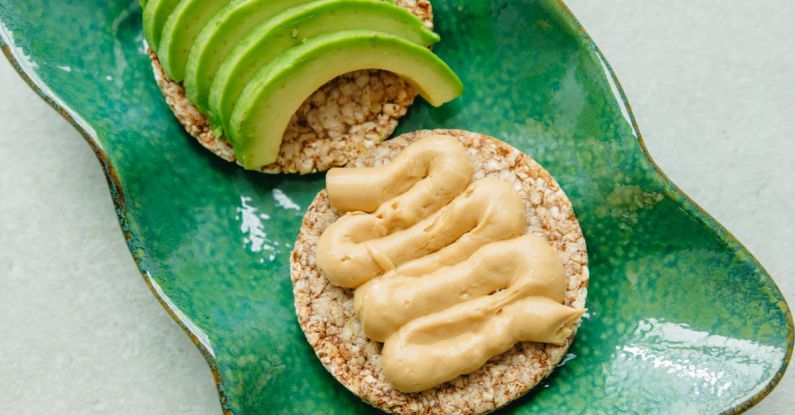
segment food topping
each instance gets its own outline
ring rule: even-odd
[[[355,289],[355,311],[368,338],[384,343],[382,364],[385,376],[401,392],[419,392],[476,370],[492,357],[503,353],[520,341],[562,344],[566,342],[583,311],[563,305],[567,282],[560,256],[543,237],[527,233],[528,221],[524,201],[511,184],[490,177],[472,182],[473,166],[466,148],[454,138],[438,135],[426,138],[409,146],[389,164],[372,168],[332,169],[327,176],[327,188],[332,207],[345,214],[325,231],[318,242],[316,260],[319,267],[334,285]]]

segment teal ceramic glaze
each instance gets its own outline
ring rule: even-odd
[[[554,174],[572,200],[587,238],[591,262],[590,311],[564,365],[532,393],[507,407],[503,413],[738,413],[762,399],[777,384],[789,360],[793,342],[792,320],[787,304],[768,274],[742,245],[684,195],[656,168],[645,150],[621,89],[600,52],[564,5],[552,0],[435,0],[436,25],[443,39],[435,50],[462,77],[467,89],[462,98],[439,109],[417,103],[400,127],[401,131],[438,127],[467,129],[500,137],[532,155]],[[304,210],[323,185],[323,177],[269,176],[246,172],[213,156],[184,133],[167,108],[155,84],[144,49],[138,0],[0,0],[3,50],[31,85],[85,135],[105,170],[128,246],[153,292],[200,347],[215,375],[224,410],[237,414],[318,413],[374,413],[327,374],[307,344],[294,316],[288,262]]]

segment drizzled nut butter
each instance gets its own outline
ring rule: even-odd
[[[434,135],[411,144],[388,165],[372,168],[332,169],[327,176],[327,189],[331,205],[344,215],[324,232],[318,242],[316,262],[329,281],[338,286],[355,289],[355,311],[368,338],[383,343],[382,366],[387,380],[401,392],[419,392],[476,370],[492,357],[503,353],[520,341],[560,344],[566,340],[583,311],[562,305],[567,285],[559,254],[541,237],[527,233],[528,223],[523,199],[510,184],[490,177],[472,182],[473,165],[465,147],[453,137]]]

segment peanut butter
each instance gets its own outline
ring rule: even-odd
[[[557,344],[565,343],[582,311],[563,305],[566,287],[563,265],[557,252],[541,237],[526,233],[528,225],[524,200],[508,182],[487,178],[470,183],[474,169],[466,148],[454,138],[438,135],[414,142],[390,163],[379,167],[355,169],[332,169],[327,176],[327,189],[332,206],[345,214],[325,231],[319,240],[316,257],[317,265],[334,285],[355,289],[354,300],[355,311],[368,338],[384,343],[382,364],[386,379],[402,392],[419,392],[476,370],[492,357],[507,351],[517,342],[528,341]]]

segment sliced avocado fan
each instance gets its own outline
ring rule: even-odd
[[[166,74],[173,80],[179,82],[183,80],[188,56],[195,40],[199,33],[216,13],[229,3],[229,0],[181,0],[168,18],[162,32],[159,46],[157,50],[161,64]]]
[[[144,34],[148,43],[157,53],[166,76],[177,82],[184,82],[188,99],[210,118],[214,133],[224,135],[230,140],[240,164],[247,169],[258,169],[276,160],[284,133],[293,114],[310,95],[324,84],[343,74],[363,69],[378,69],[392,72],[402,77],[432,105],[438,106],[461,95],[463,86],[453,71],[427,48],[440,40],[439,36],[428,29],[418,17],[388,0],[141,0],[144,13]]]
[[[143,8],[143,26],[144,36],[150,48],[157,52],[158,50],[163,28],[172,12],[176,7],[180,0],[147,0]]]
[[[423,46],[428,46],[439,41],[439,36],[426,28],[420,20],[405,9],[380,0],[322,0],[289,10],[264,23],[242,41],[230,53],[219,69],[209,91],[209,116],[214,128],[226,131],[231,114],[242,92],[249,82],[260,70],[289,49],[295,47],[316,36],[346,30],[370,30],[398,36],[410,42]]]
[[[231,2],[214,16],[200,32],[193,45],[187,61],[184,84],[188,98],[201,110],[205,112],[209,110],[207,100],[210,86],[218,69],[224,61],[229,53],[245,36],[249,34],[257,27],[283,11],[315,0],[243,0]]]
[[[332,33],[309,39],[304,43],[287,51],[260,71],[244,90],[232,114],[228,133],[239,162],[245,169],[257,169],[274,162],[277,158],[283,135],[291,118],[306,98],[324,84],[342,74],[363,69],[379,69],[396,73],[412,85],[424,99],[434,106],[439,106],[458,97],[463,89],[461,81],[445,63],[426,48],[398,37],[373,31],[361,31],[357,30]]]

